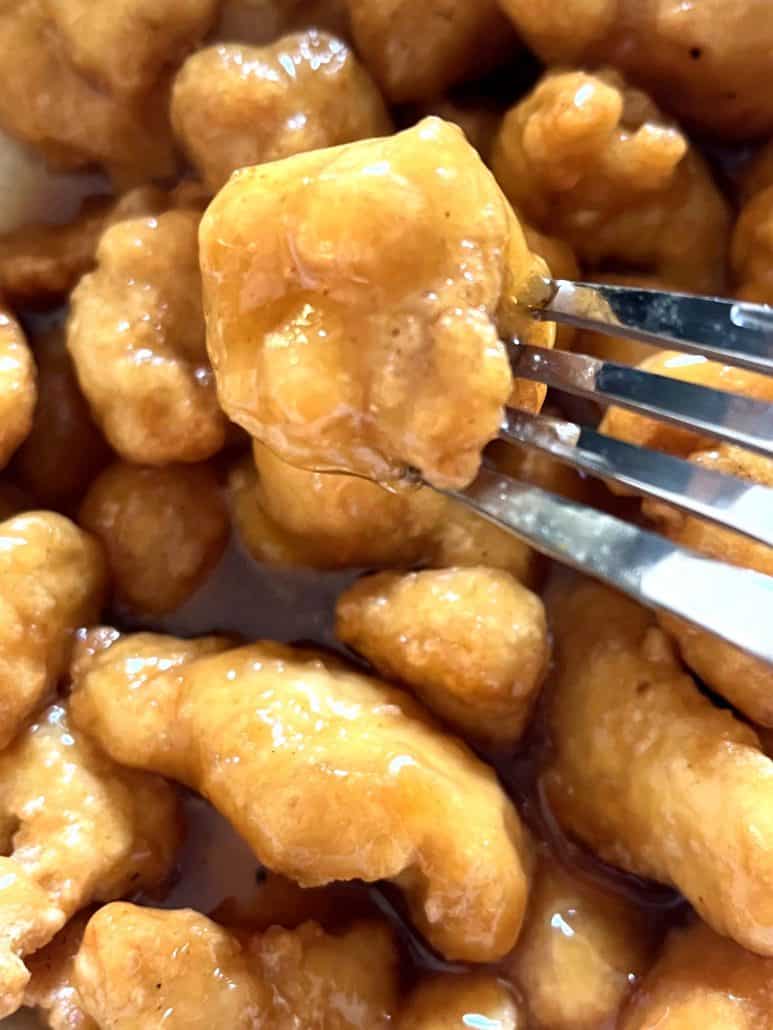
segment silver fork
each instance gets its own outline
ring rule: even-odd
[[[452,496],[551,557],[612,585],[645,605],[683,617],[773,665],[773,578],[703,557],[652,532],[506,476],[484,463],[476,482],[463,491],[449,491]],[[577,283],[558,279],[547,284],[549,298],[532,316],[613,335],[625,335],[773,376],[773,307],[624,286]],[[584,473],[614,481],[773,547],[773,489],[700,467],[685,460],[615,440],[577,423],[507,409],[499,438],[542,451]],[[508,350],[514,374],[602,404],[614,404],[697,431],[700,435],[727,441],[773,458],[773,405],[571,352],[543,350],[510,340]]]

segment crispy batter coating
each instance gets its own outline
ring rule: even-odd
[[[768,304],[773,303],[773,184],[751,197],[742,208],[734,229],[730,255],[737,296],[745,300]]]
[[[30,713],[67,669],[74,629],[97,618],[106,591],[106,569],[101,549],[95,541],[63,516],[49,512],[32,512],[10,518],[0,524],[0,748],[7,745]]]
[[[658,351],[640,363],[639,367],[648,372],[697,384],[773,403],[773,378],[731,366],[709,361],[701,356],[684,354],[674,351]],[[599,431],[631,443],[687,458],[693,452],[711,447],[713,441],[694,432],[615,407],[609,407],[601,423]]]
[[[714,930],[761,954],[773,954],[773,803],[773,762],[762,753],[755,731],[706,699],[682,669],[667,638],[648,611],[604,587],[584,580],[566,585],[551,607],[558,665],[550,723],[554,747],[543,781],[547,800],[565,829],[585,842],[604,859],[636,874],[677,886]]]
[[[537,4],[530,0],[499,0],[528,44],[549,64],[570,63],[593,67],[606,61],[629,73],[635,81],[654,92],[664,106],[700,129],[733,140],[773,133],[773,99],[763,85],[769,72],[773,33],[767,0],[703,0],[699,3],[674,3],[670,0],[567,0],[553,4]]]
[[[496,434],[513,382],[500,334],[520,330],[526,341],[551,346],[554,329],[526,318],[517,305],[543,292],[544,263],[529,251],[515,217],[487,169],[457,127],[431,117],[398,135],[299,156],[238,172],[213,201],[203,219],[200,233],[208,343],[221,401],[228,415],[290,463],[307,468],[351,471],[378,480],[395,480],[415,466],[436,486],[466,484],[477,472],[482,446]],[[533,410],[540,407],[545,388],[517,383],[515,402]]]
[[[331,33],[341,38],[348,38],[348,14],[345,0],[224,0],[221,6],[219,19],[213,35],[216,40],[227,42],[239,42],[259,45],[272,43],[285,33],[314,27]]]
[[[12,470],[20,483],[32,494],[39,504],[52,507],[67,507],[77,502],[93,479],[109,460],[110,452],[108,445],[93,420],[87,403],[80,390],[69,353],[66,348],[63,327],[57,326],[34,339],[34,353],[37,370],[38,398],[31,431],[15,456]]]
[[[152,614],[174,611],[194,592],[220,558],[228,537],[229,519],[215,474],[208,465],[172,465],[159,468],[138,466],[118,461],[105,470],[93,483],[80,508],[78,519],[80,525],[101,540],[105,548],[116,594],[119,600],[136,611]]]
[[[96,6],[87,0],[24,0],[0,5],[0,49],[13,61],[13,74],[7,75],[7,87],[0,97],[0,124],[8,133],[40,149],[50,162],[68,167],[103,164],[121,181],[137,183],[174,172],[175,160],[166,107],[165,74],[207,30],[215,14],[216,0],[190,0],[182,5],[174,0],[127,0]]]
[[[19,324],[7,311],[0,308],[0,468],[4,467],[18,447],[27,436],[32,426],[37,396],[37,378],[35,365],[23,331]]]
[[[396,1026],[398,1030],[460,1030],[466,1027],[484,1027],[493,1030],[525,1030],[527,1024],[516,999],[507,984],[488,973],[468,973],[461,975],[440,974],[423,980],[411,993],[401,1011]]]
[[[409,0],[347,0],[353,37],[358,51],[390,101],[396,103],[437,99],[451,85],[484,71],[505,55],[513,44],[508,25],[495,0],[427,0],[423,4]]]
[[[116,200],[103,197],[87,197],[75,219],[65,225],[41,223],[22,226],[0,236],[0,292],[16,305],[45,305],[64,298],[76,284],[82,275],[93,267],[96,249],[103,231],[117,221],[162,210],[168,198],[161,190],[146,186],[131,190]]]
[[[668,124],[647,95],[628,86],[619,73],[607,68],[593,74],[580,71],[548,71],[532,92],[510,109],[503,121],[494,147],[493,168],[504,192],[520,212],[539,229],[567,240],[583,264],[594,270],[613,262],[661,276],[676,287],[710,293],[722,287],[730,227],[728,210],[703,161],[680,130]]]
[[[162,773],[194,787],[227,817],[265,866],[310,887],[336,880],[394,880],[405,891],[413,919],[435,948],[448,957],[484,962],[501,956],[514,944],[524,912],[531,852],[515,811],[491,772],[459,742],[441,732],[407,694],[348,669],[336,659],[271,643],[258,643],[187,663],[167,673],[157,670],[165,651],[181,647],[175,639],[142,634],[127,637],[75,664],[72,703],[78,725],[95,737],[116,760]]]
[[[97,252],[97,269],[83,278],[72,294],[67,340],[81,387],[110,445],[127,461],[149,464],[203,460],[221,449],[225,438],[225,420],[219,408],[206,353],[197,253],[198,212],[191,210],[173,210],[156,217],[130,219],[114,225],[103,234]]]
[[[773,1028],[773,962],[746,951],[733,942],[716,934],[697,919],[687,928],[673,930],[667,940],[661,957],[640,985],[621,1019],[619,1030],[766,1030]]]
[[[404,681],[431,710],[442,717],[461,733],[483,741],[515,742],[523,732],[548,667],[549,645],[544,608],[539,598],[505,571],[490,568],[476,567],[405,573],[382,573],[361,579],[341,595],[336,606],[336,636],[366,658],[382,676]]]
[[[648,968],[653,943],[645,912],[631,901],[570,874],[546,853],[539,862],[524,929],[514,952],[507,962],[507,972],[521,991],[535,1025],[553,1030],[593,1030],[610,1025],[636,979]]]
[[[263,48],[228,43],[206,48],[189,57],[176,76],[172,92],[171,115],[175,135],[211,192],[216,193],[236,169],[369,137],[387,135],[392,124],[378,90],[346,44],[331,35],[314,29],[284,37]]]
[[[174,790],[156,775],[120,768],[94,746],[83,734],[71,728],[66,707],[57,704],[50,707],[0,754],[0,833],[8,858],[2,861],[16,876],[14,884],[3,883],[0,906],[4,931],[0,938],[0,1013],[5,1016],[19,1007],[28,974],[20,958],[48,942],[74,912],[91,901],[109,900],[128,892],[157,886],[167,878],[181,837],[181,815]],[[21,939],[14,939],[15,917],[19,904],[28,904],[29,927]],[[25,900],[33,889],[38,895]]]
[[[99,1030],[98,1026],[85,1012],[73,983],[74,960],[79,949],[90,912],[86,910],[73,917],[48,945],[28,957],[25,962],[31,975],[24,992],[23,1006],[35,1010],[42,1025],[53,1030]]]
[[[236,1030],[286,1030],[289,1026],[339,1030],[387,1030],[397,1004],[397,954],[389,931],[380,923],[359,923],[338,937],[327,933],[310,921],[292,932],[276,926],[257,936],[238,936],[193,910],[163,911],[117,902],[100,909],[88,923],[74,966],[74,981],[83,1006],[99,1027],[126,1030],[157,1025],[160,1018],[169,1030],[211,1030],[214,1026]]]
[[[711,687],[756,722],[769,727],[773,726],[773,671],[769,665],[700,628],[666,613],[661,613],[658,618],[662,626],[676,640],[685,663]],[[643,511],[655,521],[657,529],[675,542],[712,558],[773,575],[773,548],[751,540],[693,516],[650,502],[644,502]],[[721,444],[714,449],[699,451],[690,456],[690,460],[703,467],[758,483],[769,488],[773,486],[773,461],[731,445]]]

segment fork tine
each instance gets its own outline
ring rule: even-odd
[[[696,555],[651,532],[645,531],[614,517],[516,481],[484,466],[475,482],[465,490],[447,493],[549,556],[595,578],[603,580],[646,606],[661,609],[693,622],[761,660],[773,665],[773,578]]]
[[[572,394],[609,404],[614,404],[688,428],[701,435],[723,440],[768,456],[773,456],[773,406],[764,402],[622,365],[564,351],[554,351],[509,341],[507,345],[513,372],[518,377],[543,383]]]
[[[551,284],[552,296],[546,305],[533,311],[534,316],[604,333],[627,336],[672,349],[700,354],[712,359],[763,373],[773,374],[773,308],[764,305],[712,297],[706,297],[619,285],[575,283],[567,280],[556,280]]]
[[[568,421],[507,409],[500,432],[501,439],[538,449],[573,467],[598,477],[615,480],[641,494],[661,500],[682,510],[714,522],[773,547],[773,490],[663,453],[636,446],[601,434],[592,429]]]

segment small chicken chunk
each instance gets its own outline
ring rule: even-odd
[[[505,571],[482,567],[404,573],[382,573],[361,579],[341,595],[336,606],[336,634],[340,640],[364,656],[382,676],[405,682],[429,708],[463,734],[484,742],[511,743],[520,738],[548,668],[549,646],[544,609],[540,599]]]
[[[204,460],[219,450],[224,443],[226,422],[217,402],[214,382],[207,362],[197,254],[198,211],[177,209],[155,217],[127,220],[110,227],[99,241],[96,270],[84,277],[73,292],[66,338],[82,390],[109,442],[124,460],[148,464]]]
[[[237,172],[207,209],[200,231],[208,346],[222,404],[231,418],[289,463],[310,469],[348,471],[381,481],[397,480],[413,466],[436,486],[464,485],[476,475],[482,447],[496,434],[513,384],[505,348],[498,335],[520,333],[525,342],[552,345],[553,327],[530,320],[520,306],[543,295],[545,264],[529,251],[518,223],[490,173],[456,127],[432,117],[394,136],[301,155]],[[515,403],[536,410],[545,392],[538,384],[516,384]]]
[[[739,368],[710,361],[703,357],[671,351],[658,351],[637,366],[649,373],[685,381],[767,402],[773,402],[773,378]],[[712,440],[695,432],[616,407],[609,407],[601,423],[600,431],[607,435],[641,446],[686,458],[695,451],[711,448]]]
[[[722,288],[730,227],[728,208],[701,157],[690,145],[682,132],[668,123],[647,95],[630,87],[617,72],[607,69],[592,74],[579,71],[551,71],[505,115],[494,147],[493,168],[501,187],[520,213],[542,231],[557,235],[571,246],[582,263],[592,270],[614,263],[663,277],[677,288],[709,293]]]
[[[659,620],[664,629],[677,641],[684,662],[707,684],[755,722],[773,728],[773,670],[768,663],[749,655],[697,626],[671,615],[660,613]],[[658,530],[676,543],[715,559],[755,570],[773,576],[773,548],[661,504],[645,502],[642,509],[654,521]],[[714,449],[698,451],[690,456],[691,461],[703,468],[721,472],[773,489],[773,461],[731,445],[721,444]]]
[[[6,1016],[20,1007],[29,974],[22,961],[23,956],[47,943],[77,909],[93,901],[111,900],[127,892],[156,887],[168,877],[181,837],[181,813],[174,790],[160,778],[147,773],[123,769],[103,754],[82,734],[71,727],[66,707],[58,704],[49,708],[0,754],[0,834],[5,858],[0,896],[0,1015]],[[16,940],[14,915],[18,905],[33,889],[38,896],[25,901],[28,932]]]
[[[559,1030],[592,1030],[613,1025],[615,1016],[634,983],[648,967],[653,945],[653,937],[644,911],[629,900],[568,873],[546,852],[540,859],[523,932],[514,952],[506,961],[507,972],[521,992],[535,1026]]]
[[[49,162],[67,167],[102,164],[120,181],[135,183],[171,174],[176,166],[165,100],[166,74],[205,33],[215,16],[216,0],[190,0],[182,5],[173,0],[123,0],[106,5],[95,5],[86,0],[23,0],[0,8],[0,48],[12,65],[8,68],[7,87],[0,97],[0,124],[8,133],[40,149]]]
[[[57,326],[34,339],[38,398],[31,431],[17,452],[13,464],[13,473],[40,505],[68,508],[78,502],[93,479],[109,460],[110,449],[92,418],[88,405],[80,390],[61,326]]]
[[[101,549],[95,541],[63,516],[48,512],[31,512],[10,518],[0,524],[0,749],[7,745],[29,715],[67,669],[74,629],[96,620],[106,592],[106,569]]]
[[[743,206],[735,226],[730,254],[734,281],[736,285],[735,295],[744,300],[773,305],[773,184],[753,195]]]
[[[96,249],[102,232],[114,222],[162,210],[168,201],[165,192],[151,187],[138,187],[115,200],[100,196],[87,198],[73,221],[67,224],[52,224],[40,223],[22,226],[0,236],[0,292],[15,304],[38,306],[52,304],[66,297],[82,275],[93,267]]]
[[[369,137],[385,135],[391,131],[391,122],[377,88],[344,42],[316,29],[284,37],[263,48],[228,43],[207,48],[189,57],[176,76],[172,93],[171,114],[175,135],[212,194],[216,193],[236,169]]]
[[[72,918],[50,943],[25,959],[31,977],[24,991],[24,1007],[35,1011],[41,1025],[54,1030],[99,1030],[98,1026],[85,1012],[73,983],[74,961],[80,947],[85,928],[91,913],[85,910]]]
[[[668,937],[661,957],[640,985],[619,1022],[620,1030],[758,1030],[771,1030],[773,1026],[773,963],[770,958],[762,958],[717,935],[704,924],[696,920],[686,928],[673,930]]]
[[[408,997],[396,1025],[397,1030],[464,1030],[468,1027],[479,1027],[488,1030],[525,1030],[527,1025],[518,1003],[508,985],[491,974],[479,973],[469,973],[461,975],[443,974],[422,980]]]
[[[138,466],[118,461],[105,470],[93,483],[80,509],[79,524],[101,540],[105,548],[117,598],[132,610],[149,614],[171,612],[181,605],[203,581],[222,555],[228,537],[229,521],[226,507],[214,472],[207,465],[172,465],[159,468]]]
[[[767,0],[703,0],[699,3],[675,3],[670,0],[564,0],[560,3],[537,4],[530,0],[499,0],[520,34],[542,59],[550,64],[570,63],[593,67],[607,61],[621,69],[646,88],[652,90],[666,108],[705,132],[732,140],[773,134],[773,98],[761,85],[769,74],[773,32]]]
[[[73,979],[82,1007],[99,1027],[128,1030],[156,1025],[159,1019],[171,1030],[211,1030],[215,1027],[231,1030],[285,1030],[289,1027],[318,1027],[327,1030],[387,1030],[396,1007],[397,981],[397,953],[389,930],[380,923],[359,923],[339,936],[328,934],[311,921],[292,931],[276,926],[259,935],[235,934],[193,910],[165,911],[116,902],[99,910],[89,921],[75,962]]]
[[[212,35],[217,41],[246,43],[259,45],[271,43],[289,32],[310,28],[322,29],[342,38],[346,38],[348,33],[348,14],[345,0],[224,0],[220,8],[220,17]]]
[[[484,72],[507,54],[514,42],[510,29],[495,0],[427,0],[423,4],[409,0],[347,0],[353,37],[358,50],[389,100],[394,103],[437,99],[453,84]]]
[[[567,831],[584,842],[605,860],[627,870],[677,887],[714,930],[761,954],[773,955],[773,762],[762,753],[756,732],[702,695],[677,660],[672,646],[649,612],[605,587],[581,580],[557,590],[550,605],[557,658],[555,689],[549,723],[553,748],[542,783],[551,811]]]
[[[10,314],[0,308],[0,468],[5,467],[13,454],[31,430],[37,398],[37,380],[35,364],[21,326]]]
[[[91,735],[118,761],[164,774],[199,791],[231,822],[266,867],[310,887],[338,880],[394,880],[406,894],[412,917],[431,944],[447,957],[486,962],[503,956],[515,942],[523,915],[531,861],[528,841],[513,807],[490,770],[457,741],[439,730],[407,694],[351,670],[332,658],[271,643],[257,643],[164,671],[164,654],[181,646],[175,639],[139,633],[75,662],[72,702],[78,725]]]

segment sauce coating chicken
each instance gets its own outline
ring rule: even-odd
[[[36,370],[34,361],[21,326],[10,314],[0,308],[0,468],[4,467],[31,430],[37,398]]]
[[[310,887],[336,880],[394,880],[405,893],[414,923],[445,957],[485,962],[503,956],[515,942],[523,916],[531,861],[529,844],[514,809],[491,772],[461,743],[441,732],[406,694],[353,671],[332,658],[271,643],[254,644],[164,670],[166,651],[180,655],[184,642],[142,633],[87,652],[74,665],[72,706],[76,723],[120,762],[161,773],[195,788],[225,815],[267,867]]]
[[[378,480],[398,480],[413,466],[436,486],[461,486],[475,477],[483,445],[497,433],[504,405],[514,389],[501,334],[520,332],[525,341],[551,346],[554,327],[530,321],[518,306],[541,294],[546,265],[529,251],[515,217],[487,169],[456,127],[432,117],[397,135],[298,156],[240,171],[217,196],[202,219],[200,235],[208,345],[221,401],[228,415],[288,462],[306,468],[349,471]],[[539,409],[545,390],[536,384],[516,384],[515,402],[533,410]]]

